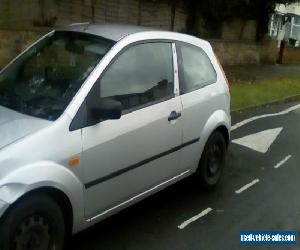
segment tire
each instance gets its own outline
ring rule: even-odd
[[[208,190],[212,189],[217,185],[221,178],[222,172],[225,164],[226,154],[227,149],[225,139],[221,132],[215,131],[209,138],[206,144],[201,157],[196,175],[197,179],[200,180],[200,184],[203,188]]]
[[[0,223],[0,250],[62,250],[64,246],[65,228],[64,218],[61,210],[57,203],[51,198],[44,194],[34,194],[21,199],[14,204],[5,214]]]

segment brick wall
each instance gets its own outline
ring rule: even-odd
[[[259,44],[259,51],[262,64],[263,63],[276,63],[279,52],[278,43],[278,41],[274,40],[265,40]],[[286,45],[283,56],[283,64],[299,64],[300,62],[300,47],[293,47]]]
[[[300,47],[287,47],[285,50],[283,59],[283,63],[300,63]]]

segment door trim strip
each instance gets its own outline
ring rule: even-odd
[[[124,168],[120,170],[114,172],[98,179],[91,181],[85,184],[84,185],[86,189],[88,189],[92,187],[108,180],[114,178],[123,174],[127,172],[137,168],[150,162],[158,159],[167,155],[175,152],[185,147],[195,143],[199,141],[200,139],[201,138],[197,138],[195,139],[175,147],[171,149],[156,155],[132,165]]]

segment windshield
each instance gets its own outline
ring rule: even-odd
[[[75,32],[57,31],[50,34],[41,40],[26,51],[1,72],[0,77],[0,105],[14,110],[21,113],[40,118],[54,121],[61,115],[83,83],[102,58],[114,44],[114,42],[100,37]]]

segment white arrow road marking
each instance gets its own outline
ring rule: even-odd
[[[183,229],[191,223],[197,220],[211,212],[214,209],[210,208],[208,208],[202,211],[202,212],[195,216],[194,216],[191,218],[182,223],[178,226],[179,229]]]
[[[250,183],[246,185],[235,191],[236,194],[239,194],[246,190],[254,185],[259,182],[259,179],[256,179],[254,180]]]
[[[262,115],[249,118],[238,123],[237,123],[231,127],[231,129],[232,131],[238,128],[255,120],[257,120],[263,118],[278,116],[287,114],[295,110],[300,108],[300,104],[293,106],[287,109],[277,113],[267,114]]]
[[[244,137],[233,140],[232,142],[249,148],[253,150],[257,151],[261,153],[266,153],[272,144],[278,136],[282,130],[283,128],[281,127],[279,128],[271,129],[263,131],[253,134],[245,136]]]
[[[280,167],[286,163],[286,162],[293,156],[289,155],[286,157],[281,161],[274,166],[275,170],[276,169]]]

